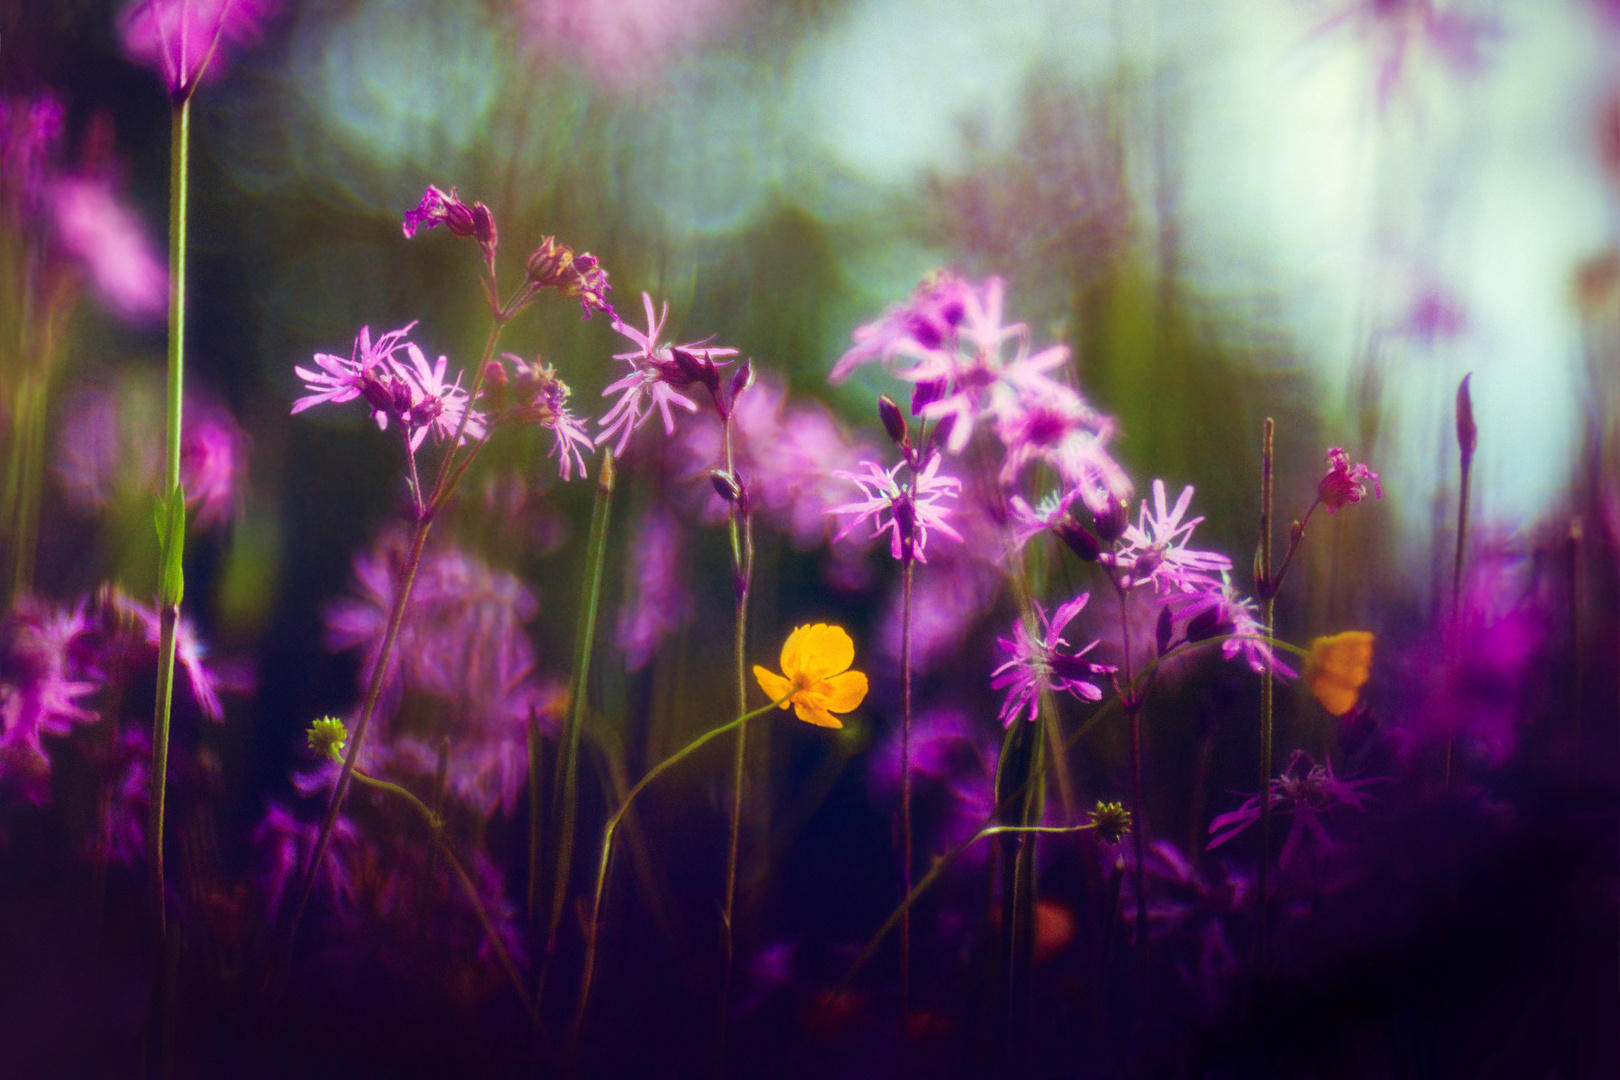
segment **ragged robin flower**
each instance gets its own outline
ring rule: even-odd
[[[849,670],[854,660],[854,642],[843,628],[826,624],[798,626],[787,638],[780,657],[783,676],[756,665],[752,670],[765,693],[785,710],[791,704],[800,720],[822,727],[841,728],[843,723],[832,713],[848,713],[860,705],[869,690],[865,673]]]
[[[1342,716],[1355,705],[1361,689],[1369,679],[1374,640],[1373,633],[1362,631],[1347,631],[1340,634],[1316,638],[1312,642],[1305,666],[1305,679],[1312,693],[1333,716]]]

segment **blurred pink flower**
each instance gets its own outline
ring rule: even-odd
[[[118,17],[118,30],[125,53],[134,62],[158,70],[172,94],[179,98],[189,93],[201,79],[217,74],[222,68],[222,55],[232,46],[254,44],[260,37],[263,25],[278,7],[276,0],[138,0],[124,9]]]
[[[15,751],[49,772],[49,759],[41,742],[43,735],[67,735],[75,724],[94,723],[99,715],[79,702],[101,688],[101,676],[86,663],[79,644],[91,630],[84,600],[74,608],[55,609],[33,596],[23,595],[0,623],[0,750]],[[9,772],[22,761],[0,755],[0,772]]]
[[[1378,106],[1384,109],[1407,73],[1409,63],[1421,49],[1429,52],[1454,72],[1461,74],[1476,72],[1485,65],[1484,45],[1500,35],[1500,28],[1493,20],[1465,15],[1429,0],[1354,0],[1322,22],[1316,33],[1330,32],[1348,23],[1370,48],[1378,65],[1375,88]]]
[[[626,653],[626,669],[636,672],[646,665],[663,639],[691,618],[691,598],[682,581],[684,568],[681,524],[667,508],[655,505],[645,513],[637,524],[628,553],[626,596],[618,621],[617,640]]]
[[[144,229],[135,214],[116,197],[108,180],[63,175],[47,182],[46,200],[62,249],[85,266],[99,294],[121,316],[134,320],[155,320],[165,313],[168,293],[168,272],[149,246]]]
[[[580,63],[597,83],[615,93],[632,93],[647,87],[671,61],[695,50],[722,31],[744,5],[745,0],[528,0],[522,29],[531,49],[540,56]]]

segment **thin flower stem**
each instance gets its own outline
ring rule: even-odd
[[[913,885],[913,845],[911,747],[913,642],[912,621],[914,560],[906,558],[902,571],[902,738],[901,742],[902,786],[902,860],[904,895],[910,897]],[[910,913],[909,905],[902,911],[900,927],[901,978],[900,1045],[900,1075],[904,1077],[906,1070],[906,1045],[909,1037],[910,987]]]
[[[726,734],[744,727],[749,721],[767,713],[787,699],[783,698],[747,713],[700,736],[655,766],[630,789],[618,807],[608,819],[604,828],[602,848],[599,859],[590,919],[587,925],[586,953],[577,1006],[572,1026],[575,1039],[582,1026],[593,981],[600,929],[601,908],[612,855],[612,844],[617,828],[636,797],[657,778],[699,749]]]
[[[436,846],[456,873],[499,962],[528,1013],[533,1013],[533,1003],[506,948],[488,916],[475,884],[452,848],[446,835],[443,819],[411,792],[400,785],[372,777],[356,768],[352,773],[353,779],[375,790],[382,791],[404,799],[422,816],[429,829]]]
[[[603,452],[596,489],[583,578],[580,615],[577,623],[567,722],[561,739],[554,781],[554,806],[551,819],[556,825],[556,858],[552,885],[552,898],[545,943],[547,963],[553,952],[570,882],[577,814],[579,756],[605,559],[608,526],[615,485],[615,461],[611,448]]]
[[[1145,883],[1145,847],[1146,823],[1142,761],[1140,713],[1142,701],[1134,686],[1132,667],[1130,626],[1128,616],[1128,592],[1116,577],[1114,583],[1119,600],[1125,685],[1128,689],[1121,697],[1130,728],[1130,756],[1132,772],[1134,812],[1133,843],[1135,855],[1134,880],[1136,895],[1136,914],[1135,933],[1137,947],[1145,958],[1148,949]]]
[[[183,495],[180,485],[180,465],[184,377],[185,262],[189,149],[189,97],[178,101],[171,110],[171,157],[169,233],[169,281],[167,400],[165,455],[160,536],[159,578],[160,642],[154,721],[147,838],[150,898],[155,930],[160,940],[167,931],[163,844],[166,796],[166,776],[180,597],[183,586],[180,552],[170,545],[183,545]],[[175,514],[182,515],[178,531],[170,526]]]
[[[1270,788],[1273,754],[1274,675],[1271,665],[1264,665],[1261,674],[1260,817],[1261,846],[1257,874],[1255,966],[1256,981],[1264,979],[1267,935],[1267,878],[1271,833]],[[1274,636],[1275,594],[1272,578],[1272,526],[1274,478],[1274,420],[1268,417],[1263,421],[1262,496],[1259,547],[1256,570],[1256,590],[1262,597],[1263,621],[1267,636]]]
[[[734,924],[736,883],[740,846],[740,833],[746,777],[747,729],[739,725],[734,751],[727,859],[722,911],[723,964],[718,1006],[717,1076],[724,1072],[728,1002],[734,957]],[[742,715],[747,705],[746,643],[748,607],[754,555],[750,514],[744,506],[732,502],[729,515],[729,527],[737,608],[734,647],[737,711]],[[736,481],[731,416],[728,412],[724,421],[725,471]]]
[[[450,495],[483,442],[476,443],[458,471],[452,473],[450,466],[482,382],[483,369],[493,354],[505,323],[497,318],[488,336],[478,367],[478,375],[455,438],[449,439],[425,513],[418,512],[407,557],[391,608],[383,640],[371,672],[359,717],[351,730],[343,765],[328,803],[284,941],[284,951],[289,955],[300,923],[348,789],[350,779],[384,683],[415,580],[436,514]]]
[[[901,907],[909,907],[937,878],[947,865],[977,840],[1004,832],[1025,831],[1037,834],[1044,832],[1073,832],[1092,827],[1089,823],[1067,827],[1029,827],[1000,824],[994,819],[1016,800],[1022,797],[1034,780],[1032,776],[1020,787],[1001,797],[985,825],[968,840],[935,860],[935,864],[914,887]],[[1160,665],[1184,654],[1200,649],[1217,646],[1229,641],[1258,641],[1302,657],[1309,651],[1290,643],[1254,635],[1230,634],[1176,645],[1163,656],[1151,660],[1137,677],[1143,684],[1142,689],[1131,692],[1145,693]],[[869,942],[856,962],[846,974],[832,1000],[844,991],[860,968],[874,954],[882,939],[897,923],[902,915],[898,907]],[[1069,737],[1065,744],[1066,751],[1122,705],[1122,697],[1117,695],[1104,704]]]

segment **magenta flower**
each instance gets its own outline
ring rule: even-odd
[[[214,406],[202,406],[192,403],[184,413],[181,453],[181,476],[187,504],[195,510],[195,523],[202,529],[221,524],[233,517],[246,470],[245,452],[248,440],[227,411]]]
[[[1269,643],[1260,639],[1270,636],[1259,618],[1254,599],[1240,595],[1230,581],[1229,573],[1223,570],[1219,580],[1194,578],[1188,580],[1193,590],[1170,599],[1178,618],[1185,621],[1184,633],[1186,641],[1195,642],[1219,636],[1239,635],[1221,645],[1224,659],[1231,660],[1242,654],[1253,671],[1261,673],[1268,669],[1282,678],[1293,678],[1298,674],[1277,657]]]
[[[845,381],[857,366],[879,359],[892,364],[900,355],[915,361],[925,361],[941,349],[954,349],[957,328],[964,318],[971,286],[949,271],[930,276],[919,285],[907,303],[891,307],[876,321],[857,328],[852,336],[856,344],[838,360],[828,379],[835,384]]]
[[[110,861],[129,866],[144,858],[146,853],[145,840],[149,804],[151,741],[147,732],[137,729],[124,731],[121,744],[107,753],[101,764],[112,777],[106,802],[101,813],[100,835],[94,842],[103,845],[101,850]]]
[[[674,420],[669,408],[673,405],[695,413],[697,404],[677,391],[675,384],[681,381],[672,346],[659,341],[668,313],[667,301],[655,317],[651,296],[644,291],[643,298],[649,328],[643,333],[614,316],[613,328],[636,344],[637,350],[612,356],[631,364],[630,374],[606,387],[602,396],[620,393],[621,397],[598,422],[602,429],[595,440],[597,446],[618,438],[613,450],[615,457],[621,456],[631,435],[645,423],[655,408],[662,414],[666,435],[674,435]],[[712,363],[716,357],[736,356],[736,348],[712,347],[699,342],[678,346],[681,351],[700,362]]]
[[[261,852],[262,866],[259,878],[266,905],[266,913],[273,922],[289,886],[297,881],[307,864],[319,830],[317,823],[300,821],[279,803],[270,802],[264,817],[252,833],[251,842]],[[353,865],[362,853],[359,832],[347,815],[339,815],[331,835],[330,846],[318,869],[316,888],[329,901],[346,907],[355,901],[356,889]]]
[[[568,405],[571,392],[567,384],[557,377],[553,369],[538,362],[531,366],[514,354],[507,353],[502,356],[511,363],[513,371],[510,377],[501,363],[492,361],[486,368],[484,389],[480,399],[492,410],[493,422],[540,426],[552,431],[555,442],[548,456],[557,458],[560,478],[566,483],[577,469],[582,478],[587,473],[583,452],[592,449],[593,442],[580,421],[571,415]]]
[[[1341,448],[1332,448],[1326,458],[1330,467],[1318,486],[1318,499],[1330,512],[1334,512],[1346,505],[1363,501],[1367,495],[1367,482],[1371,483],[1376,497],[1381,499],[1381,487],[1378,474],[1374,472],[1364,463],[1351,464],[1347,452]]]
[[[215,722],[222,722],[224,718],[219,695],[220,690],[237,691],[249,689],[252,680],[236,670],[216,668],[207,662],[208,648],[201,640],[191,620],[182,616],[176,627],[176,658],[185,672],[194,699],[206,717]],[[161,622],[157,611],[120,593],[114,593],[112,601],[116,610],[131,621],[140,631],[143,644],[155,654],[161,643]]]
[[[637,525],[629,549],[626,596],[618,621],[617,638],[626,655],[626,669],[638,672],[652,658],[662,640],[691,618],[691,598],[682,580],[684,565],[681,526],[674,514],[659,505],[645,513]]]
[[[52,149],[62,133],[64,113],[61,103],[50,93],[42,93],[33,98],[0,99],[0,181],[0,210],[8,227],[21,229],[23,216],[37,208],[46,186]]]
[[[1126,574],[1127,588],[1151,581],[1157,593],[1193,591],[1198,579],[1231,570],[1231,560],[1224,555],[1187,548],[1186,544],[1196,526],[1205,519],[1201,516],[1182,521],[1195,490],[1191,485],[1185,487],[1174,507],[1168,509],[1164,482],[1157,478],[1153,484],[1153,507],[1143,500],[1138,524],[1127,526],[1123,538],[1124,546],[1114,555],[1105,557]]]
[[[1015,622],[1013,639],[998,638],[998,645],[1010,658],[992,672],[991,688],[1008,690],[997,717],[1009,728],[1023,711],[1032,722],[1037,718],[1041,691],[1065,692],[1092,702],[1101,701],[1103,691],[1084,676],[1110,673],[1114,668],[1080,659],[1100,643],[1095,640],[1076,652],[1065,654],[1058,650],[1069,646],[1061,633],[1089,601],[1089,593],[1083,593],[1058,608],[1050,619],[1039,601],[1034,604],[1040,624],[1040,636],[1036,636],[1022,619]]]
[[[118,199],[107,180],[64,176],[48,182],[45,197],[61,248],[85,267],[100,296],[123,318],[146,322],[162,316],[167,304],[168,278],[165,266],[153,252],[138,217]]]
[[[24,594],[0,624],[0,748],[27,752],[48,771],[49,761],[41,742],[42,735],[66,736],[75,724],[95,723],[99,715],[79,702],[101,688],[102,677],[89,662],[85,645],[91,630],[84,600],[72,609],[54,609],[38,599]]]
[[[462,422],[468,406],[468,393],[460,388],[460,374],[452,385],[445,382],[447,358],[442,356],[431,366],[420,348],[405,338],[417,323],[413,322],[402,328],[383,335],[373,343],[367,326],[362,328],[350,358],[318,353],[313,357],[320,370],[295,367],[295,373],[305,381],[308,394],[296,400],[291,411],[294,415],[322,403],[341,403],[364,397],[380,429],[386,429],[391,418],[402,424],[410,450],[415,453],[431,431],[440,439],[450,438],[460,429],[465,436],[482,439],[486,432],[483,415],[475,410]],[[396,358],[401,349],[407,354],[409,365]]]
[[[1427,50],[1455,72],[1467,75],[1485,66],[1484,45],[1499,35],[1500,29],[1494,21],[1438,9],[1434,0],[1355,0],[1317,28],[1319,35],[1349,22],[1375,52],[1378,66],[1375,85],[1376,99],[1381,110],[1387,105],[1404,76],[1409,62],[1418,49]]]
[[[124,9],[117,22],[125,54],[133,61],[160,71],[175,98],[186,97],[201,79],[219,70],[217,53],[225,46],[252,44],[258,40],[264,23],[278,6],[274,0],[138,0]]]
[[[1306,840],[1312,841],[1319,853],[1331,849],[1333,843],[1321,821],[1324,816],[1341,805],[1365,813],[1366,797],[1359,791],[1377,780],[1343,780],[1334,776],[1330,765],[1317,765],[1304,751],[1296,750],[1283,774],[1270,782],[1270,797],[1273,813],[1294,814],[1294,819],[1279,858],[1279,865],[1286,870],[1292,866]],[[1260,795],[1252,795],[1236,810],[1221,814],[1212,820],[1208,830],[1211,838],[1205,850],[1211,850],[1228,842],[1260,820]]]
[[[492,214],[481,201],[469,206],[460,201],[454,186],[448,195],[431,184],[426,190],[418,207],[405,213],[402,226],[404,237],[413,238],[418,229],[430,229],[442,224],[455,236],[476,239],[488,249],[493,249],[497,241],[497,231]]]
[[[840,539],[868,519],[874,519],[873,539],[886,531],[891,532],[891,553],[897,560],[908,554],[919,562],[926,562],[927,531],[932,528],[959,542],[963,537],[945,521],[952,511],[938,504],[942,500],[959,496],[962,481],[954,477],[939,477],[938,472],[942,459],[936,453],[922,471],[915,474],[909,487],[897,479],[900,469],[909,467],[902,461],[887,471],[871,461],[860,462],[865,474],[840,471],[832,474],[857,485],[866,498],[830,508],[827,512],[833,515],[848,514],[855,515],[835,539]]]

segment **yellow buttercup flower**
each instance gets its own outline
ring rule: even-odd
[[[847,713],[858,707],[868,692],[868,679],[862,672],[848,670],[854,661],[854,643],[842,628],[826,624],[797,626],[784,643],[780,658],[783,676],[757,665],[752,669],[760,686],[772,700],[778,700],[785,711],[791,704],[800,720],[823,727],[842,728],[842,723],[833,713]]]
[[[1374,634],[1362,631],[1347,631],[1340,634],[1316,638],[1312,641],[1305,665],[1304,675],[1309,688],[1331,715],[1341,716],[1355,706],[1361,689],[1369,679],[1374,641]]]

